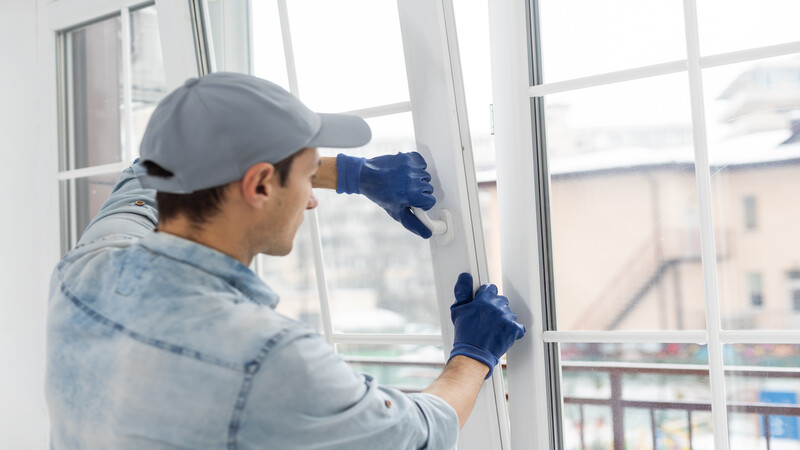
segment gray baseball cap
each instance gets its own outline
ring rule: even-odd
[[[260,162],[276,163],[304,148],[311,147],[351,148],[365,145],[371,138],[370,128],[361,117],[343,114],[324,114],[313,112],[291,94],[276,84],[253,76],[233,73],[213,73],[200,78],[189,79],[180,87],[168,95],[158,104],[149,121],[140,148],[141,160],[154,162],[175,175],[167,178],[146,174],[138,176],[144,187],[171,193],[188,193],[229,183],[241,179],[251,166]]]

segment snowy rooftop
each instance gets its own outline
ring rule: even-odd
[[[557,158],[550,157],[549,168],[551,176],[561,176],[612,170],[628,170],[640,167],[667,167],[677,165],[688,165],[694,163],[694,146],[677,147],[660,149],[640,147],[630,147],[584,153]],[[791,136],[791,132],[782,130],[750,134],[709,143],[709,162],[712,167],[734,167],[796,161],[800,162],[800,143],[780,145]],[[477,176],[478,182],[490,182],[496,180],[496,169],[489,169],[478,172]]]

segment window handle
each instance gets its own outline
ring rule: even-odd
[[[412,207],[411,209],[414,214],[427,228],[431,230],[432,234],[436,236],[436,240],[441,244],[448,244],[453,241],[452,219],[452,215],[449,210],[443,209],[441,210],[439,219],[432,219],[423,209],[416,207]]]

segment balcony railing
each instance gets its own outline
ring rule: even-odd
[[[642,400],[631,399],[623,397],[623,389],[626,377],[640,375],[657,375],[669,377],[690,376],[705,378],[706,387],[709,370],[706,365],[680,364],[655,364],[588,362],[562,362],[562,373],[589,373],[596,375],[607,376],[610,393],[606,398],[592,397],[563,396],[564,405],[577,405],[579,412],[578,426],[581,450],[590,448],[586,438],[586,428],[585,409],[589,406],[598,406],[610,408],[613,426],[613,450],[622,450],[626,448],[625,435],[625,411],[630,409],[645,410],[649,415],[649,429],[652,440],[652,449],[662,448],[657,441],[659,433],[656,417],[658,411],[681,411],[685,414],[684,429],[687,437],[687,445],[690,450],[708,447],[696,447],[693,438],[693,415],[699,412],[711,412],[710,401]],[[767,450],[772,450],[775,437],[771,435],[771,416],[783,416],[800,417],[800,405],[796,405],[750,402],[734,402],[728,401],[727,410],[732,413],[744,413],[762,416],[762,431]],[[736,366],[726,368],[725,373],[726,377],[736,377],[766,379],[796,379],[800,386],[800,369],[749,367]],[[425,362],[369,357],[351,357],[344,357],[349,363],[395,367],[410,366],[435,369],[442,369],[445,364],[438,362]],[[395,386],[405,392],[419,392],[419,389]]]

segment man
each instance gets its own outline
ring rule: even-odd
[[[473,298],[471,276],[463,273],[457,281],[452,316],[455,328],[455,345],[443,374],[422,393],[408,395],[377,385],[371,377],[352,371],[313,330],[274,311],[278,296],[248,268],[256,254],[287,255],[305,211],[318,205],[311,187],[336,188],[338,192],[361,193],[372,199],[410,230],[426,238],[431,234],[409,211],[409,205],[429,209],[435,202],[423,159],[416,153],[377,157],[370,160],[345,156],[319,159],[316,147],[357,147],[371,139],[368,125],[356,116],[315,114],[279,86],[250,76],[220,73],[190,80],[165,98],[153,113],[141,145],[142,162],[124,171],[117,186],[78,244],[57,267],[53,276],[48,324],[47,396],[54,448],[231,448],[326,448],[359,449],[452,448],[485,378],[524,329],[494,286],[483,285]]]

